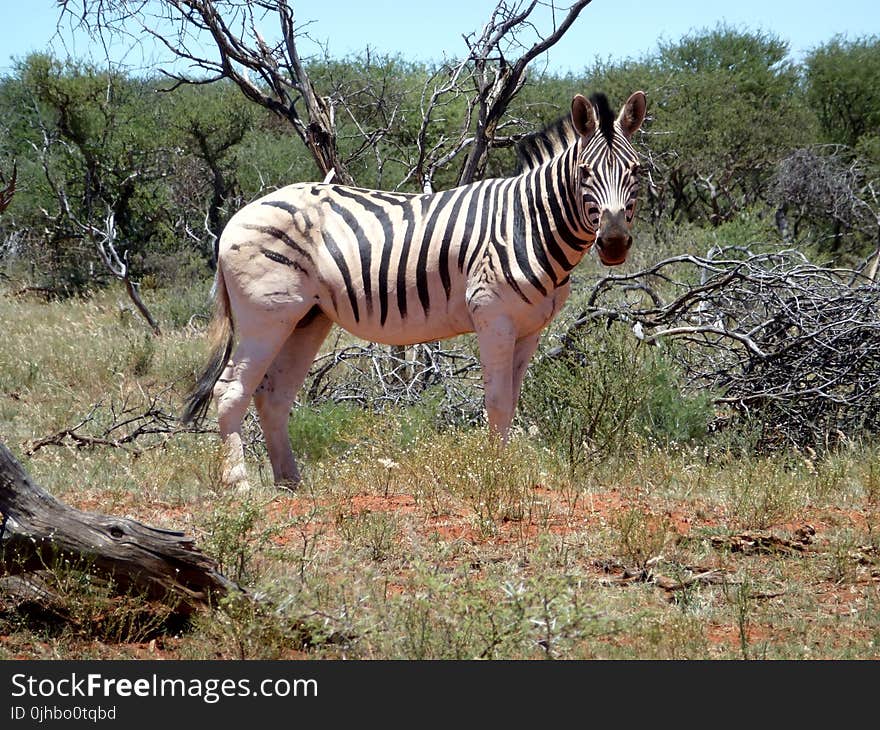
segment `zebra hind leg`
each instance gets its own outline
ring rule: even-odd
[[[304,312],[302,305],[292,309],[279,319],[280,312],[250,311],[247,317],[239,317],[237,323],[239,343],[214,388],[214,397],[217,404],[220,435],[223,445],[223,462],[221,479],[224,484],[242,491],[249,489],[244,457],[242,437],[242,423],[255,391]]]
[[[262,382],[254,394],[254,400],[259,416],[264,438],[272,466],[274,481],[278,487],[292,488],[299,484],[301,477],[291,446],[288,431],[288,424],[291,406],[307,375],[315,356],[326,337],[332,324],[330,319],[315,307],[300,322],[289,336],[267,371]]]

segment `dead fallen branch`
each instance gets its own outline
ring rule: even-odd
[[[647,561],[644,566],[632,567],[626,567],[619,563],[606,561],[597,561],[596,566],[601,568],[604,572],[613,573],[610,577],[603,579],[603,584],[623,586],[640,583],[647,583],[658,587],[668,592],[680,591],[696,585],[709,585],[730,584],[730,579],[724,570],[712,567],[671,565],[680,576],[675,578],[662,574],[656,569],[656,565],[662,561],[655,558]]]
[[[446,343],[433,343],[413,346],[403,351],[375,344],[355,345],[335,349],[316,359],[304,386],[305,400],[312,403],[326,401],[337,403],[349,403],[376,410],[388,407],[403,407],[424,403],[428,396],[435,400],[439,420],[446,424],[466,425],[478,422],[482,415],[482,383],[478,359],[471,351]]]
[[[770,533],[744,532],[732,535],[712,536],[709,541],[714,548],[749,554],[792,554],[803,553],[813,541],[815,530],[812,526],[806,525],[795,532],[793,539],[791,539]]]
[[[3,519],[0,529],[0,576],[27,576],[57,569],[79,570],[106,580],[116,594],[137,596],[169,606],[175,613],[186,615],[200,607],[211,605],[230,593],[245,594],[239,586],[218,572],[217,563],[194,547],[193,539],[180,532],[151,527],[130,519],[78,510],[63,503],[32,481],[5,445],[0,442],[0,509]]]
[[[172,388],[168,387],[156,393],[137,392],[118,400],[94,403],[89,411],[78,423],[41,438],[32,440],[26,445],[25,454],[29,456],[48,446],[63,446],[72,445],[78,449],[105,446],[124,449],[136,456],[147,450],[163,447],[171,438],[180,433],[200,433],[210,431],[205,427],[181,424],[175,410],[177,397]]]

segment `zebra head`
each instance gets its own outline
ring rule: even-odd
[[[631,231],[639,188],[639,157],[631,143],[632,136],[640,127],[646,114],[646,98],[644,92],[638,91],[631,95],[615,119],[605,94],[595,94],[588,99],[579,94],[573,98],[571,116],[574,129],[580,138],[579,146],[577,179],[579,206],[583,224],[589,234],[595,236],[595,243],[599,258],[607,266],[621,265],[626,259],[632,243]]]

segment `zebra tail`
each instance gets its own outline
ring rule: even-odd
[[[196,382],[186,397],[186,405],[181,417],[182,424],[200,424],[206,416],[213,394],[214,386],[222,374],[232,353],[234,337],[234,326],[231,318],[228,293],[224,282],[221,268],[218,266],[214,288],[215,310],[208,334],[212,349],[210,358]]]

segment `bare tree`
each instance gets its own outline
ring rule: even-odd
[[[43,136],[42,145],[32,145],[43,170],[43,175],[57,202],[58,208],[54,214],[44,210],[48,225],[47,230],[54,230],[56,235],[60,232],[90,242],[109,273],[124,284],[127,293],[133,304],[149,325],[154,335],[161,335],[159,324],[141,298],[138,283],[132,279],[127,249],[120,255],[116,245],[118,230],[114,208],[118,198],[125,196],[124,184],[116,197],[108,201],[102,229],[92,221],[91,199],[83,214],[78,207],[71,203],[66,186],[58,180],[50,160],[52,147],[66,142],[57,138],[44,126],[41,131]],[[141,174],[142,170],[132,170],[126,178],[132,180]],[[90,169],[97,170],[100,166],[96,164]]]
[[[188,65],[187,73],[175,70],[176,66],[162,70],[173,80],[172,86],[187,83],[205,84],[224,79],[232,80],[247,98],[286,120],[309,149],[322,175],[334,170],[339,181],[351,182],[347,169],[338,154],[335,129],[335,108],[332,100],[319,94],[301,57],[297,42],[304,33],[295,24],[293,6],[286,0],[155,0],[61,0],[61,9],[92,33],[99,35],[147,36],[167,49],[177,60]],[[280,39],[267,43],[260,30],[269,16],[275,16]],[[213,41],[213,52],[206,51],[205,40]]]
[[[855,156],[851,150],[841,145],[820,145],[812,147],[795,149],[780,162],[772,186],[773,197],[778,205],[777,224],[783,236],[796,234],[803,221],[831,221],[833,229],[832,247],[839,249],[844,232],[857,230],[877,234],[877,245],[880,250],[880,207],[877,190],[877,182],[869,173],[864,161]],[[789,231],[789,216],[794,218],[794,231]]]
[[[480,178],[485,170],[489,150],[496,137],[499,125],[510,103],[525,83],[525,74],[528,64],[558,42],[592,0],[578,0],[565,10],[561,21],[556,20],[557,7],[550,3],[553,17],[552,30],[545,35],[539,32],[530,17],[538,4],[537,0],[533,0],[527,4],[522,2],[499,2],[479,36],[473,34],[464,38],[469,48],[468,58],[473,65],[472,80],[475,91],[473,106],[477,111],[476,129],[473,142],[460,174],[459,183],[466,184]],[[522,50],[522,54],[511,63],[506,56],[510,51],[523,48],[519,33],[527,28],[533,30],[539,37],[532,45]]]
[[[491,149],[511,145],[518,139],[518,135],[499,135],[510,124],[516,124],[517,120],[502,121],[512,101],[525,83],[528,65],[558,42],[568,30],[591,0],[580,0],[564,8],[557,8],[555,3],[532,2],[498,2],[483,30],[463,36],[469,52],[461,60],[443,65],[428,79],[422,94],[420,109],[422,119],[416,141],[416,156],[401,184],[415,177],[424,192],[433,192],[435,174],[465,153],[457,183],[467,184],[483,177]],[[432,140],[431,130],[438,118],[451,103],[463,97],[466,112],[458,125],[459,133],[452,138],[441,134]],[[551,11],[551,27],[549,32],[540,32],[533,15],[538,7]]]
[[[96,35],[148,36],[170,52],[177,63],[163,70],[175,85],[231,79],[247,98],[287,121],[311,153],[322,178],[332,173],[336,183],[353,184],[350,162],[371,149],[392,130],[398,115],[393,103],[373,129],[360,124],[355,106],[338,87],[322,94],[310,72],[309,58],[303,56],[303,41],[309,40],[306,25],[298,25],[291,0],[61,0],[62,14]],[[558,42],[592,0],[577,0],[564,9],[552,1],[500,0],[481,31],[464,35],[467,53],[461,60],[441,66],[426,88],[421,107],[422,122],[418,136],[418,152],[406,180],[415,177],[423,189],[433,189],[433,174],[466,151],[458,181],[463,185],[483,175],[491,147],[512,142],[497,136],[508,106],[524,84],[527,65]],[[466,97],[466,112],[457,139],[440,138],[429,143],[429,128],[437,122],[437,113],[451,98]],[[338,115],[341,109],[357,129],[361,140],[347,160],[340,154]],[[549,13],[549,31],[539,30],[536,9]],[[271,36],[263,29],[275,26]]]
[[[100,230],[91,224],[87,225],[88,235],[95,242],[96,250],[105,266],[113,276],[124,284],[127,293],[132,302],[151,328],[154,335],[159,336],[161,332],[159,325],[141,298],[138,283],[131,278],[127,252],[120,256],[115,245],[117,230],[113,213],[108,211],[105,221],[104,229]]]

